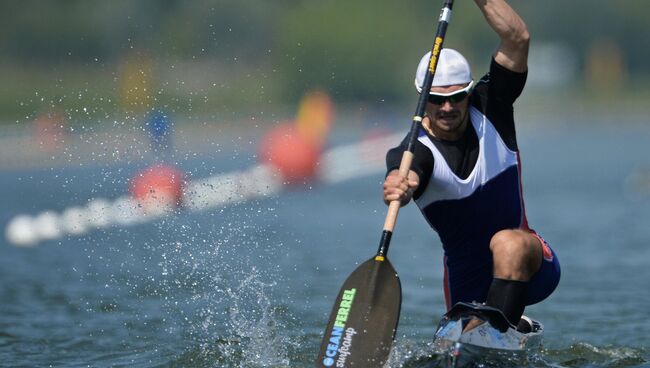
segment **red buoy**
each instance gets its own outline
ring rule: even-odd
[[[156,211],[172,209],[181,205],[183,196],[183,185],[185,181],[185,174],[181,171],[169,165],[163,164],[156,164],[144,169],[135,175],[130,184],[130,191],[132,195],[143,207],[147,211]]]
[[[285,182],[289,184],[298,184],[308,182],[316,175],[320,151],[316,144],[315,144],[307,138],[299,134],[294,124],[286,122],[278,125],[271,129],[264,137],[260,145],[259,154],[262,163],[269,163],[278,170]]]

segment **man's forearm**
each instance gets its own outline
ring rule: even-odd
[[[475,0],[475,2],[482,12],[487,22],[493,30],[497,33],[501,40],[495,59],[502,65],[514,71],[522,72],[527,69],[527,60],[529,40],[530,36],[526,25],[522,18],[503,0]]]

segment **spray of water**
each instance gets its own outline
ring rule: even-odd
[[[168,332],[187,336],[189,352],[180,360],[196,362],[203,361],[205,366],[252,367],[290,367],[290,354],[297,344],[286,331],[288,322],[291,318],[282,297],[286,294],[282,289],[283,282],[277,268],[271,265],[272,249],[280,245],[273,241],[273,232],[266,228],[262,221],[250,221],[250,216],[259,216],[260,212],[247,209],[239,219],[231,213],[218,213],[219,218],[228,218],[229,222],[211,228],[207,234],[200,234],[201,224],[167,224],[173,229],[174,237],[182,239],[165,247],[160,265],[166,291],[165,307],[174,322],[168,327]],[[232,211],[242,211],[241,207]]]

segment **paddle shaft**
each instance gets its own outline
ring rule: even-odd
[[[446,32],[452,13],[453,0],[445,0],[443,6],[439,19],[436,35],[431,52],[431,56],[428,70],[424,79],[415,114],[413,118],[410,130],[407,148],[402,157],[399,169],[399,175],[407,179],[414,157],[414,148],[425,112],[429,94],[438,62],[440,52],[442,48]],[[378,251],[376,257],[384,258],[386,256],[401,204],[400,200],[395,200],[390,202],[386,217]]]
[[[316,363],[316,367],[382,367],[388,359],[398,323],[401,306],[401,287],[397,273],[386,256],[400,205],[400,200],[390,202],[388,212],[377,255],[362,264],[346,279],[336,299],[325,331]],[[450,17],[453,0],[444,0],[429,66],[411,128],[407,150],[403,154],[399,172],[403,177],[407,177],[413,160],[413,152],[424,115],[430,89]]]

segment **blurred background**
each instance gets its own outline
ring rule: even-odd
[[[435,2],[415,0],[403,5],[391,2],[297,1],[278,1],[266,4],[234,1],[184,1],[177,0],[104,3],[81,1],[47,2],[3,2],[0,43],[2,80],[0,120],[7,126],[22,126],[32,122],[42,112],[57,110],[70,127],[106,124],[106,120],[132,118],[152,107],[163,108],[187,121],[210,120],[215,123],[242,121],[294,107],[304,92],[318,87],[327,91],[338,104],[351,108],[363,103],[374,109],[399,107],[413,100],[413,69],[422,54],[428,50],[435,30]],[[573,108],[604,108],[615,100],[630,106],[645,101],[650,50],[644,46],[650,20],[644,0],[594,2],[579,0],[570,2],[550,2],[512,1],[530,28],[532,36],[530,76],[527,94],[564,101],[570,95]],[[457,3],[446,45],[463,51],[480,78],[498,41],[469,1]]]
[[[358,263],[374,254],[386,211],[380,199],[384,153],[408,131],[416,101],[413,79],[418,60],[431,48],[441,2],[275,0],[271,2],[222,0],[50,1],[0,1],[0,222],[5,233],[0,243],[0,360],[11,366],[140,366],[275,367],[311,366],[337,289]],[[547,367],[649,366],[650,314],[640,306],[649,303],[650,163],[646,150],[650,135],[648,124],[650,3],[645,0],[509,1],[512,5],[526,21],[532,36],[527,87],[514,107],[523,157],[529,221],[556,247],[564,268],[562,285],[550,300],[530,310],[547,325],[547,348],[531,365]],[[418,367],[433,363],[430,341],[437,318],[443,312],[441,252],[438,239],[411,204],[401,212],[391,253],[405,290],[402,319],[391,366]],[[460,50],[469,59],[476,80],[485,73],[498,40],[472,1],[457,1],[444,46]]]

